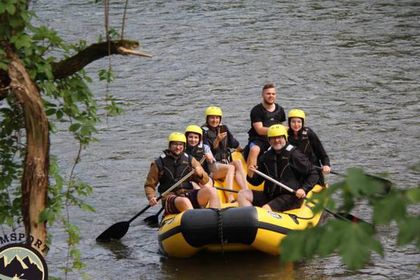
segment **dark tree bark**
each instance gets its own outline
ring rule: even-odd
[[[139,43],[135,41],[125,40],[118,40],[120,41],[103,42],[91,45],[73,56],[59,62],[52,64],[53,75],[55,79],[61,79],[69,76],[83,69],[85,66],[94,61],[100,59],[109,55],[117,54],[122,55],[135,55],[147,57],[152,57],[145,53],[138,51],[133,50],[138,47]]]

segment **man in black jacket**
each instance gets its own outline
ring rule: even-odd
[[[263,154],[258,161],[258,166],[252,165],[248,167],[249,169],[247,180],[254,185],[258,185],[264,182],[264,191],[262,192],[247,190],[241,190],[238,196],[238,202],[240,206],[259,206],[268,210],[277,211],[283,211],[300,207],[306,195],[318,181],[318,173],[306,156],[294,147],[287,143],[287,129],[281,124],[270,126],[267,132],[268,140],[270,144],[270,149]],[[296,191],[291,193],[258,175],[252,171],[258,170],[277,180]]]

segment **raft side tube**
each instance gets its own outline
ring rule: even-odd
[[[193,211],[188,211],[184,213],[181,223],[181,231],[185,239],[190,246],[197,247],[205,246],[211,244],[220,244],[223,237],[223,244],[229,244],[236,243],[249,245],[254,241],[258,227],[257,211],[256,211],[255,207],[245,207],[241,208],[227,208],[219,210],[213,209],[196,209]]]

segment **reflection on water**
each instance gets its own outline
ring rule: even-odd
[[[97,244],[112,253],[114,258],[118,260],[119,259],[127,259],[132,257],[132,253],[133,249],[124,244],[123,242],[115,240],[116,241],[108,242],[98,242]]]
[[[162,258],[161,268],[163,275],[167,275],[166,279],[207,279],[216,272],[220,273],[224,279],[255,279],[259,278],[270,279],[294,279],[294,272],[292,263],[281,266],[278,257],[270,256],[257,252],[249,252],[223,254],[219,253],[208,253],[200,254],[190,259],[176,259]],[[252,265],[252,269],[245,269],[247,265]],[[315,279],[317,277],[313,275]]]

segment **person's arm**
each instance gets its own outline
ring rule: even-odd
[[[251,110],[250,115],[250,117],[252,126],[258,135],[262,136],[266,136],[268,128],[263,126],[263,112],[261,111],[261,107],[262,105],[261,104],[256,106]]]
[[[202,167],[199,161],[198,161],[194,158],[193,157],[191,163],[193,170],[194,168],[195,172],[193,176],[192,181],[194,181],[204,185],[205,184],[209,181],[209,177]]]
[[[158,185],[159,181],[159,171],[155,161],[154,160],[151,164],[144,186],[145,193],[150,205],[154,205],[157,204],[156,195],[156,186]]]
[[[313,130],[309,130],[309,136],[312,148],[316,156],[321,162],[323,166],[330,166],[330,161],[329,157],[324,148],[322,144],[322,143],[317,135]]]
[[[239,141],[235,138],[226,125],[227,136],[228,138],[228,145],[226,145],[230,148],[234,148],[235,149],[239,147],[240,145]]]
[[[259,122],[253,122],[252,125],[257,133],[258,135],[262,136],[266,136],[267,134],[268,128],[266,127],[264,127],[262,122],[258,121]]]
[[[291,167],[301,176],[302,182],[300,189],[303,189],[307,194],[319,180],[319,176],[317,171],[307,157],[302,153],[298,150],[294,150],[291,157]]]
[[[210,147],[208,146],[210,145],[204,144],[203,145],[204,152],[206,159],[206,161],[211,164],[215,162],[217,160],[215,159]]]

